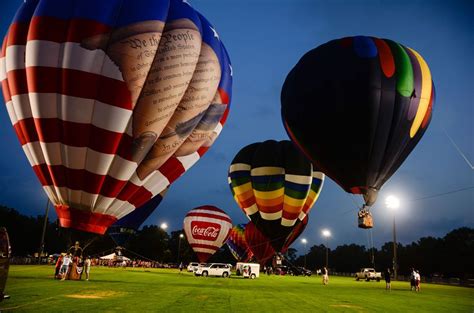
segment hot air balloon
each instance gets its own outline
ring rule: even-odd
[[[417,51],[390,40],[361,36],[356,36],[330,41],[306,53],[288,75],[283,86],[281,97],[283,122],[287,132],[293,141],[312,161],[319,168],[342,187],[346,192],[364,195],[365,204],[360,215],[364,216],[368,209],[375,201],[379,190],[400,166],[422,137],[430,123],[435,91],[428,65]],[[361,227],[372,227],[362,222]]]
[[[253,254],[249,247],[247,242],[245,238],[245,224],[238,224],[233,227],[226,242],[227,245],[230,251],[237,261],[244,262],[248,262],[252,258]]]
[[[324,174],[314,169],[312,164],[305,157],[290,141],[278,141],[269,140],[264,142],[251,144],[240,150],[234,158],[229,170],[229,184],[235,200],[240,207],[262,234],[270,240],[272,246],[276,252],[281,252],[294,228],[305,218],[318,198],[324,181]]]
[[[245,239],[248,244],[250,249],[255,257],[259,263],[263,265],[274,256],[276,252],[271,243],[270,239],[264,235],[262,233],[255,225],[251,220],[245,227]]]
[[[204,263],[219,249],[223,246],[229,236],[232,226],[232,222],[230,218],[225,212],[218,208],[210,205],[205,205],[193,209],[186,214],[183,223],[183,228],[188,242],[196,254],[199,260],[199,262]]]
[[[52,0],[26,0],[15,16],[3,43],[0,59],[0,78],[7,111],[26,156],[49,198],[54,204],[61,226],[102,234],[113,223],[147,202],[165,189],[202,157],[220,133],[228,115],[231,93],[232,71],[228,55],[214,27],[186,2],[178,0],[88,0],[74,1]]]
[[[154,211],[158,207],[168,189],[165,189],[164,191],[154,197],[149,201],[140,207],[136,209],[127,215],[116,222],[108,228],[107,233],[114,241],[118,246],[123,246],[136,232],[139,228],[145,221]]]

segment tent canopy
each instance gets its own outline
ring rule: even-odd
[[[131,260],[130,259],[122,255],[123,256],[119,256],[115,254],[117,253],[114,253],[100,257],[101,260],[115,260],[119,259],[123,261],[123,260],[127,261]]]

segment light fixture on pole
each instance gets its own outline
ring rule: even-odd
[[[386,199],[385,203],[387,207],[388,208],[392,210],[393,214],[393,261],[392,259],[393,266],[394,278],[396,281],[397,277],[397,271],[398,267],[397,260],[397,246],[396,233],[395,212],[400,206],[400,200],[395,196],[391,195],[386,198]]]
[[[328,242],[330,235],[331,237],[331,232],[327,229],[323,229],[322,232],[323,237],[327,238],[326,239],[326,269],[328,269]]]
[[[306,247],[307,241],[304,237],[302,240],[301,238],[301,241],[304,245],[304,249],[305,247],[304,251],[305,255],[304,253],[304,267],[306,270],[306,259],[307,249]]]
[[[181,233],[179,236],[178,249],[178,255],[177,262],[179,265],[180,261],[180,251],[181,241],[183,237],[184,239],[184,234]]]
[[[161,222],[160,228],[165,231],[167,230],[168,226],[169,225],[165,222],[163,222],[162,224]]]

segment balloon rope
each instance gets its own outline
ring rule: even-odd
[[[441,127],[444,133],[448,138],[452,144],[455,148],[472,170],[474,170],[474,166],[469,160],[467,157],[455,142],[451,136],[447,133],[446,129],[442,126]]]
[[[442,193],[432,195],[421,197],[416,199],[408,200],[409,202],[413,202],[422,200],[429,199],[446,195],[464,191],[467,190],[474,189],[474,186],[470,186],[468,187],[462,188]]]
[[[474,189],[474,186],[468,186],[470,187],[466,187],[453,190],[436,194],[424,196],[419,198],[413,199],[408,199],[407,202],[414,202],[429,199],[443,196],[468,190]],[[350,209],[350,210],[342,212],[340,215],[344,215],[354,211],[354,209]],[[375,206],[372,207],[372,208],[373,209]]]

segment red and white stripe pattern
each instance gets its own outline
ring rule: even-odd
[[[188,242],[196,254],[200,262],[205,262],[219,249],[220,249],[227,240],[230,234],[232,227],[232,222],[229,216],[223,211],[213,206],[201,206],[188,212],[183,222],[183,226]]]
[[[0,58],[0,78],[7,110],[25,154],[49,198],[55,205],[62,226],[103,234],[110,225],[161,192],[191,167],[210,147],[202,147],[192,154],[181,157],[172,157],[160,168],[142,180],[136,174],[137,163],[131,160],[132,143],[131,124],[133,111],[130,93],[118,68],[102,50],[88,50],[81,47],[78,43],[85,38],[110,31],[108,26],[89,20],[63,20],[51,17],[35,17],[30,22],[16,22],[11,25],[3,43]],[[228,109],[215,129],[215,133],[219,134],[228,115]]]

